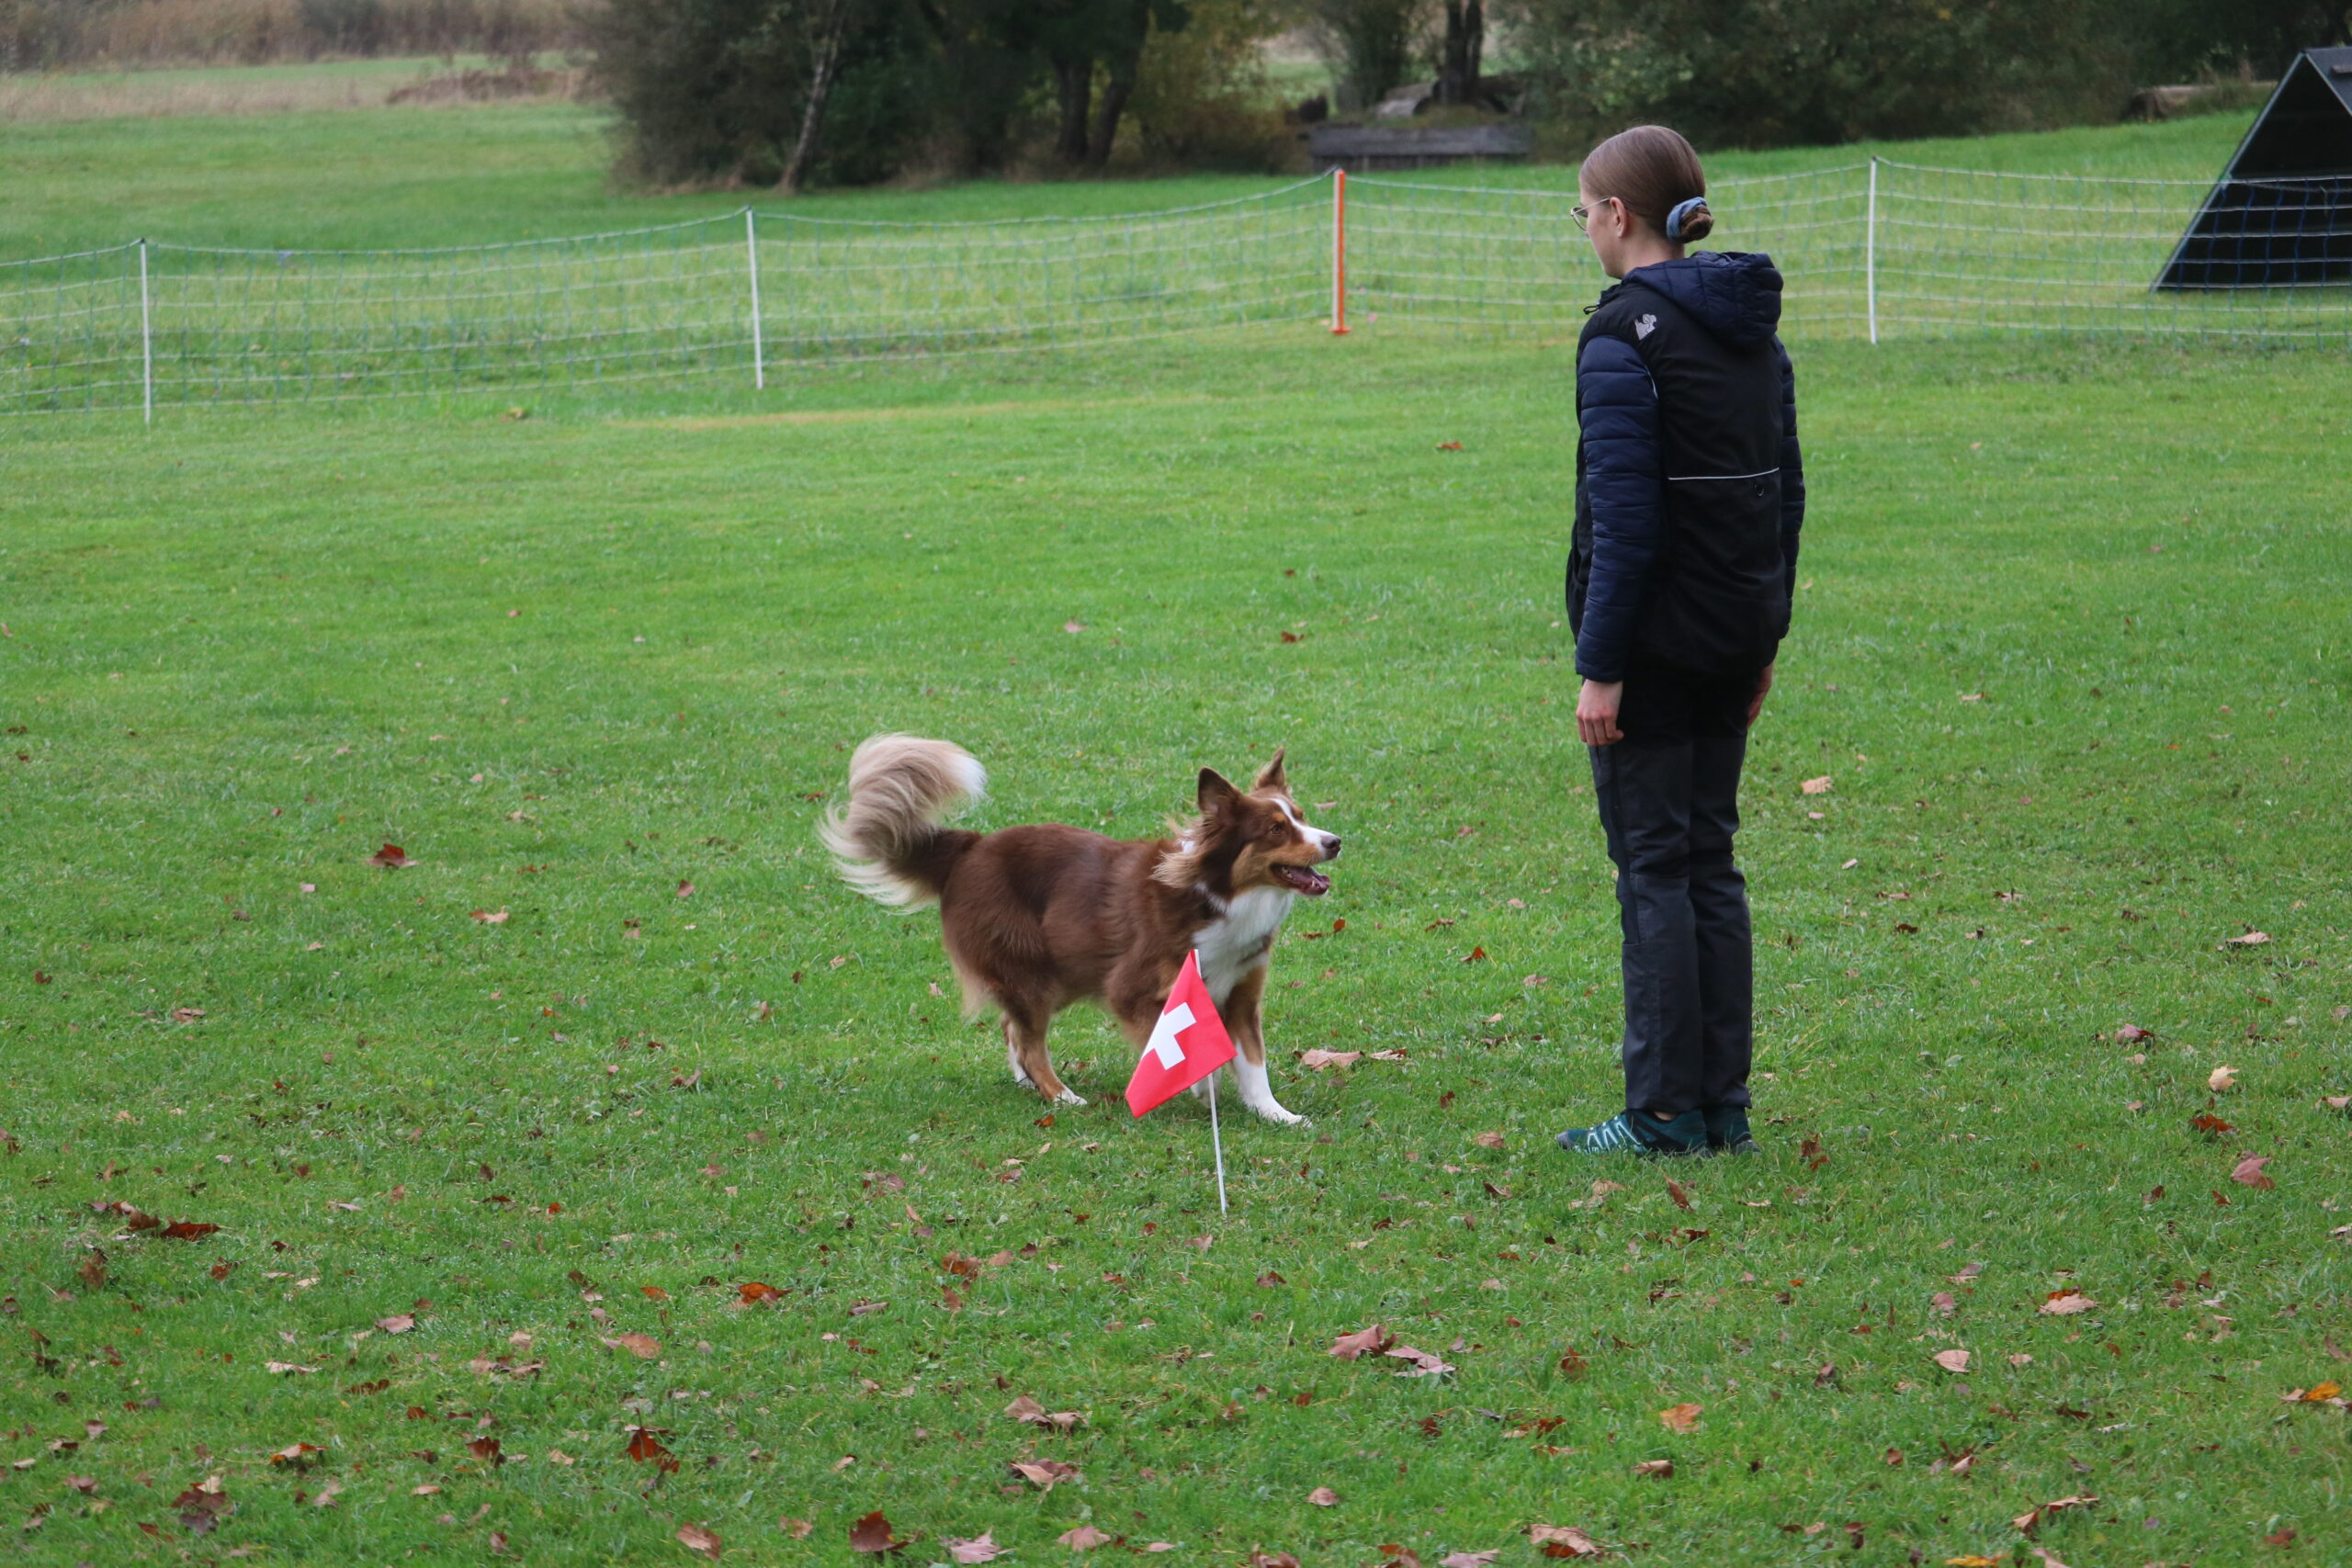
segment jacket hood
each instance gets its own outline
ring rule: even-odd
[[[1637,268],[1626,275],[1625,284],[1638,283],[1667,296],[1729,346],[1744,347],[1768,339],[1775,332],[1781,314],[1783,280],[1768,255],[1760,253],[1714,253],[1710,252]]]

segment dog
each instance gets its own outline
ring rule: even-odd
[[[1280,750],[1244,792],[1210,767],[1198,773],[1195,817],[1172,826],[1171,838],[1125,841],[1069,826],[1030,824],[983,834],[943,825],[956,809],[985,794],[987,774],[974,756],[950,742],[883,733],[863,742],[851,758],[846,804],[827,813],[819,835],[848,884],[888,907],[939,906],[944,950],[962,987],[967,1013],[998,1009],[1014,1080],[1055,1104],[1085,1104],[1056,1074],[1046,1043],[1053,1017],[1078,1000],[1099,1000],[1139,1052],[1147,1042],[1188,952],[1198,952],[1202,976],[1238,1049],[1232,1066],[1244,1108],[1278,1124],[1303,1121],[1276,1101],[1270,1084],[1261,1011],[1274,938],[1297,898],[1324,897],[1332,882],[1319,867],[1340,855],[1341,838],[1307,824],[1291,795]]]

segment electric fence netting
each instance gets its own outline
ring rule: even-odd
[[[1222,203],[1117,217],[940,223],[871,223],[746,209],[721,217],[627,232],[470,247],[376,252],[238,251],[148,242],[0,265],[0,413],[436,395],[664,378],[717,378],[763,386],[772,372],[854,361],[1101,345],[1223,329],[1430,330],[1571,341],[1605,280],[1572,221],[1573,190],[1369,176],[1319,178]],[[2011,332],[2222,337],[2352,344],[2352,180],[2166,182],[1953,170],[1874,160],[1841,168],[1714,182],[1713,249],[1769,251],[1788,279],[1783,330],[1794,341]]]

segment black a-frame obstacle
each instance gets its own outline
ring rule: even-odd
[[[2352,47],[2306,50],[2290,65],[2153,286],[2156,290],[2205,290],[2352,284]]]

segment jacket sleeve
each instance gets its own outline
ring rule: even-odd
[[[1798,431],[1792,364],[1784,347],[1778,348],[1782,407],[1783,433],[1781,456],[1781,540],[1790,595],[1792,602],[1796,585],[1798,555],[1806,502],[1806,495]]]
[[[1618,337],[1596,334],[1584,347],[1578,362],[1579,414],[1591,524],[1592,558],[1582,622],[1577,643],[1576,669],[1585,679],[1610,683],[1624,679],[1636,624],[1662,545],[1664,530],[1663,462],[1657,388],[1635,348]]]

